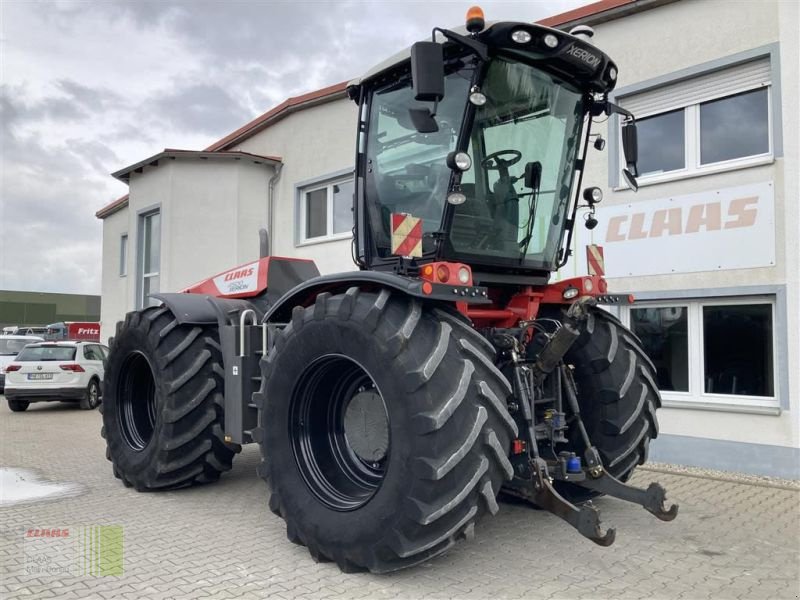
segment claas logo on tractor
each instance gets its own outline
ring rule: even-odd
[[[600,188],[577,189],[588,153],[602,148],[590,128],[598,115],[622,115],[623,179],[636,188],[636,126],[633,114],[607,100],[617,81],[617,65],[591,42],[587,26],[567,32],[523,21],[488,24],[481,10],[473,7],[466,18],[468,35],[437,27],[435,40],[424,40],[348,85],[348,96],[358,104],[352,255],[358,270],[322,275],[311,260],[269,255],[268,235],[260,232],[260,255],[176,293],[158,293],[147,308],[127,314],[113,338],[105,376],[103,430],[114,475],[138,491],[166,490],[213,482],[229,470],[242,444],[257,443],[264,459],[256,472],[268,482],[269,509],[285,521],[288,538],[307,547],[316,560],[332,560],[344,571],[385,572],[420,564],[473,534],[478,519],[498,512],[500,490],[552,512],[592,542],[605,546],[615,541],[615,530],[603,528],[591,499],[605,494],[639,505],[664,522],[678,514],[658,482],[643,488],[628,483],[658,432],[656,411],[661,405],[655,369],[639,339],[599,304],[627,304],[632,298],[608,293],[600,247],[588,249],[589,275],[557,281],[552,277],[571,257],[578,209],[589,208],[586,227],[597,225],[593,207],[603,199]]]

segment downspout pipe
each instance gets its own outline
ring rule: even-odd
[[[274,208],[274,187],[281,174],[283,166],[282,162],[276,164],[273,175],[268,180],[268,203],[267,225],[268,239],[266,251],[267,251],[267,255],[272,255],[272,249],[271,247],[274,234],[273,220]]]

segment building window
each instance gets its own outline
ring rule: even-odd
[[[156,211],[140,216],[139,271],[140,275],[138,300],[137,304],[141,308],[157,304],[157,301],[147,297],[159,292],[160,256],[160,212]]]
[[[724,69],[721,69],[635,94],[619,97],[618,102],[637,116],[640,181],[644,184],[759,164],[772,160],[771,67],[770,58],[762,58]]]
[[[656,382],[668,406],[685,406],[700,403],[707,405],[733,406],[776,407],[774,353],[774,299],[767,297],[752,298],[717,298],[669,303],[642,302],[627,308],[621,315],[641,341],[646,352],[656,367]]]
[[[767,89],[758,89],[699,104],[700,164],[705,165],[748,157],[768,154],[770,150],[769,141],[769,98]]]
[[[121,278],[127,275],[127,263],[128,241],[128,234],[123,234],[120,239],[119,268],[119,274]]]
[[[352,179],[346,179],[333,182],[328,182],[300,189],[300,222],[301,242],[313,242],[350,237],[353,224],[353,216],[352,209],[354,189],[354,183]]]

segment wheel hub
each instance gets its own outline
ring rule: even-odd
[[[373,388],[368,390],[361,391],[352,397],[345,410],[344,423],[344,432],[346,440],[357,456],[367,462],[376,463],[385,458],[388,449],[389,437],[388,421],[380,394]]]
[[[154,433],[156,418],[156,388],[151,366],[145,355],[140,352],[133,352],[126,358],[121,370],[117,390],[117,398],[121,429],[125,441],[134,451],[141,451],[148,445]]]
[[[372,378],[362,366],[350,358],[340,355],[325,355],[312,362],[298,379],[291,401],[289,431],[295,460],[300,473],[313,494],[324,504],[333,510],[342,511],[355,510],[368,502],[380,487],[385,477],[391,445],[388,412],[382,396]]]

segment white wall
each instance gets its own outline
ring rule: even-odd
[[[735,3],[705,0],[676,2],[621,19],[597,25],[594,42],[618,63],[621,88],[773,43],[780,43],[783,154],[767,165],[644,186],[635,194],[629,190],[615,191],[609,187],[607,155],[590,149],[584,186],[598,185],[604,189],[603,206],[612,206],[701,192],[712,196],[716,190],[752,183],[773,181],[775,193],[775,266],[755,268],[618,278],[609,280],[611,290],[617,292],[667,292],[675,290],[708,289],[763,285],[786,285],[787,315],[786,331],[777,331],[778,336],[787,336],[789,374],[789,409],[778,416],[727,413],[718,411],[665,408],[659,412],[662,433],[761,444],[797,447],[800,443],[798,412],[800,408],[800,371],[798,283],[800,264],[798,193],[798,29],[798,3],[773,1]],[[580,227],[574,249],[582,254],[584,245],[593,241],[606,225],[602,221],[593,234]],[[578,260],[565,268],[565,276],[576,274]],[[592,129],[608,137],[607,128],[604,124]],[[777,377],[786,377],[776,360]],[[669,256],[654,256],[652,260],[669,261]]]
[[[161,212],[161,243],[160,292],[175,292],[226,269],[257,258],[259,250],[258,229],[266,226],[267,182],[273,171],[272,167],[246,160],[217,159],[213,160],[181,158],[163,161],[157,167],[146,167],[142,173],[131,174],[129,206],[105,218],[103,232],[102,336],[105,340],[113,334],[115,323],[136,306],[138,266],[138,229],[140,212],[158,208]],[[127,231],[129,236],[128,249],[128,275],[121,279],[118,274],[119,252],[119,236]]]
[[[101,339],[107,343],[108,337],[114,335],[116,324],[132,306],[129,301],[133,294],[129,292],[129,286],[134,278],[130,275],[133,262],[131,254],[131,234],[128,229],[127,210],[121,210],[106,217],[103,222],[102,253],[101,298]],[[120,237],[127,232],[128,236],[128,254],[127,269],[128,275],[121,277],[119,273],[120,254]]]
[[[273,254],[313,259],[323,274],[355,269],[350,252],[350,239],[298,245],[296,237],[296,184],[349,169],[354,167],[357,108],[354,103],[346,99],[340,99],[309,108],[290,115],[232,149],[254,153],[281,156],[284,165],[275,188],[274,213],[272,238]]]

